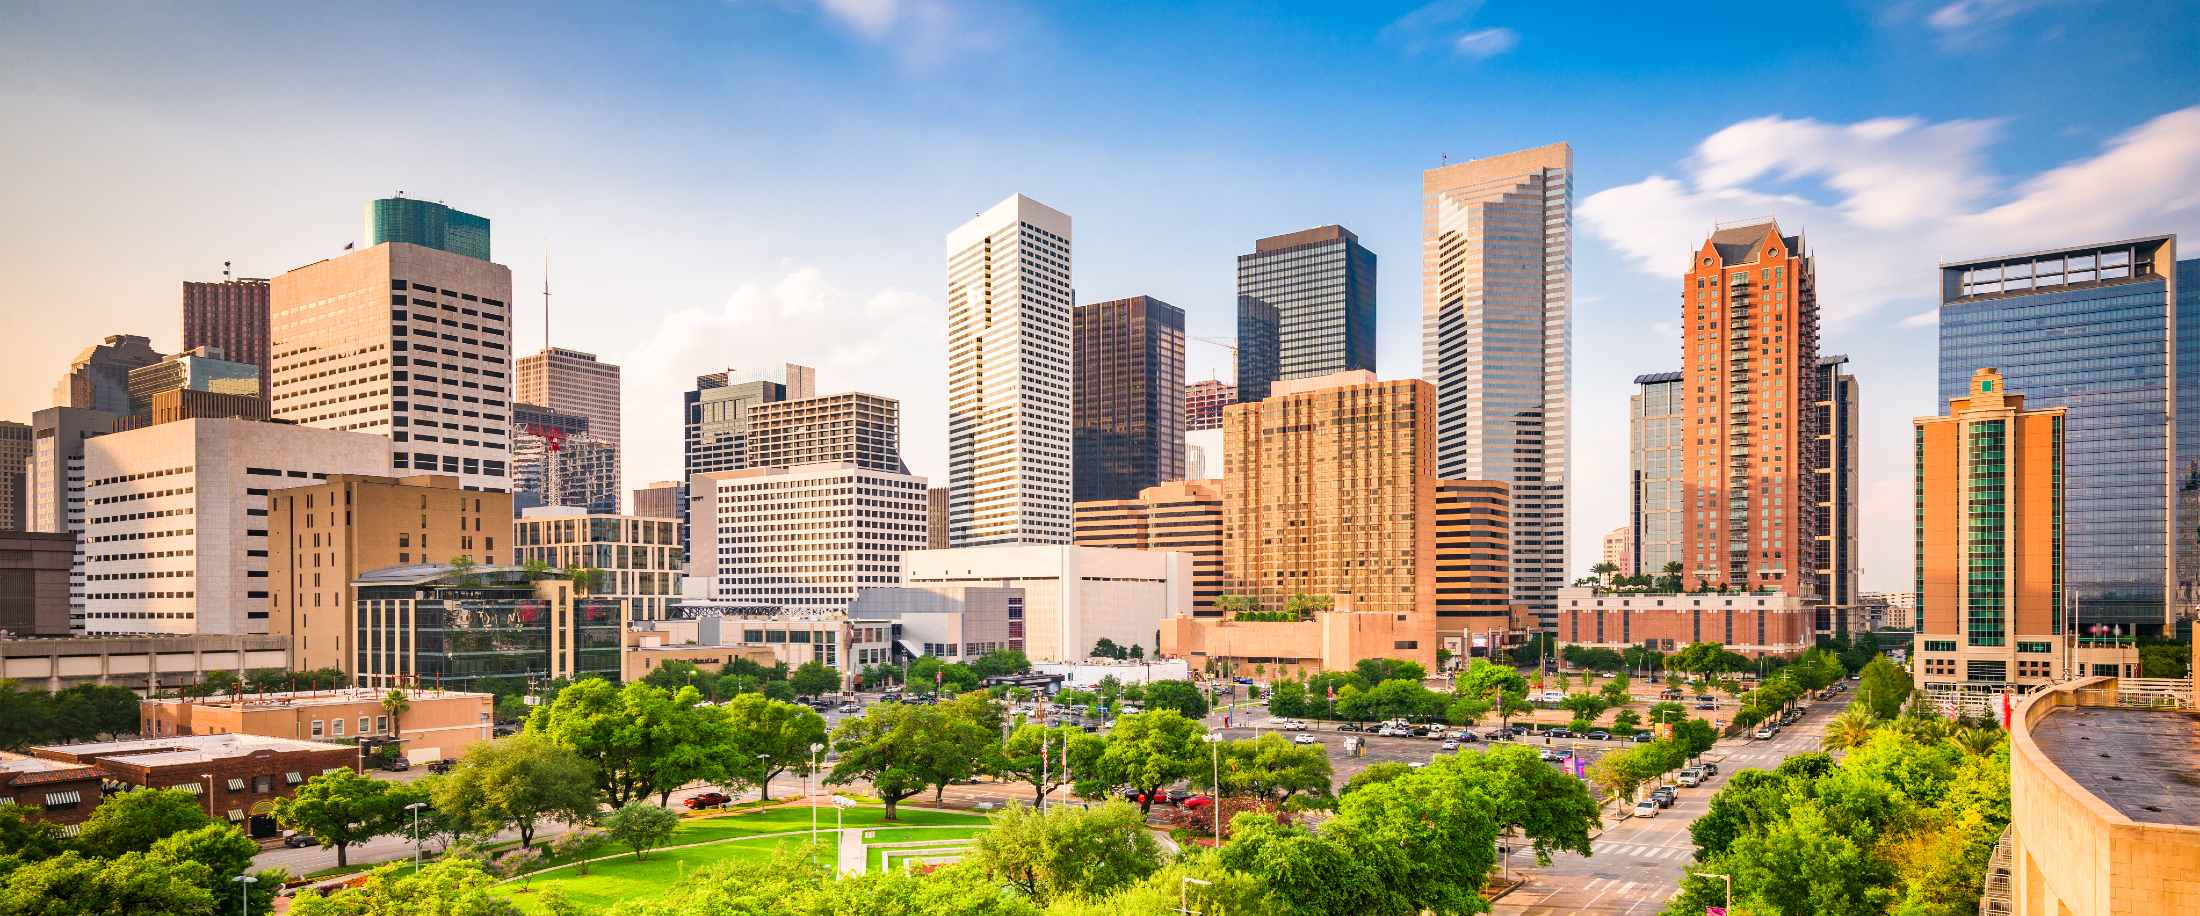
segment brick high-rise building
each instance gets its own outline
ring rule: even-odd
[[[1821,386],[1814,263],[1801,236],[1786,236],[1770,221],[1717,229],[1693,255],[1684,279],[1682,325],[1685,398],[1683,557],[1685,579],[1733,587],[1776,590],[1791,596],[1814,597],[1819,584],[1816,562],[1824,482],[1818,472],[1826,408],[1819,406]]]
[[[1254,252],[1237,257],[1238,335],[1236,390],[1242,403],[1268,398],[1273,382],[1355,370],[1376,371],[1377,257],[1348,230],[1332,224],[1257,240]]]
[[[590,435],[617,448],[621,447],[621,370],[619,366],[599,361],[595,354],[564,348],[553,347],[515,361],[515,401],[542,406],[563,413],[586,417]],[[613,468],[613,496],[622,489],[619,472]]]
[[[218,348],[227,359],[256,366],[259,370],[259,394],[264,395],[269,391],[270,287],[267,279],[239,278],[213,282],[184,282],[182,286],[182,348],[187,351],[202,347]]]
[[[1184,313],[1180,308],[1145,295],[1078,306],[1074,312],[1074,491],[1078,501],[1134,498],[1140,490],[1184,476],[1184,384]]]
[[[1434,592],[1437,630],[1440,636],[1461,636],[1466,651],[1491,648],[1490,637],[1500,645],[1513,630],[1514,608],[1510,585],[1509,491],[1506,485],[1495,481],[1436,480],[1434,500],[1435,550]],[[1474,644],[1477,637],[1485,639],[1479,647]]]
[[[1173,481],[1144,489],[1133,499],[1081,501],[1076,504],[1074,543],[1079,546],[1182,552],[1192,555],[1192,608],[1195,616],[1220,616],[1213,603],[1223,592],[1222,486],[1219,480]]]
[[[1185,432],[1191,432],[1222,428],[1222,408],[1238,401],[1236,385],[1214,379],[1209,379],[1191,383],[1185,386]]]

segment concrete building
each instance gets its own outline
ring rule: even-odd
[[[26,485],[29,531],[70,534],[78,538],[70,573],[69,610],[72,633],[85,632],[85,595],[84,546],[81,535],[84,527],[84,443],[92,437],[113,432],[122,423],[119,415],[84,408],[55,407],[34,412],[32,456],[27,463]]]
[[[150,420],[155,396],[161,393],[188,391],[257,398],[265,394],[260,385],[261,367],[228,359],[219,348],[201,347],[168,356],[150,364],[130,370],[127,374],[130,413],[135,424],[142,425]]]
[[[1134,499],[1082,501],[1075,505],[1074,543],[1079,546],[1140,550],[1173,551],[1189,555],[1192,565],[1192,615],[1200,617],[1220,617],[1214,601],[1224,593],[1223,544],[1223,488],[1220,480],[1181,480],[1144,488]]]
[[[159,361],[164,356],[151,348],[149,339],[135,335],[109,335],[100,343],[85,349],[72,361],[69,369],[58,382],[54,391],[53,402],[56,407],[85,409],[126,416],[130,412],[128,375],[130,371]]]
[[[682,525],[682,540],[690,558],[696,554],[690,523],[690,503],[696,490],[694,478],[699,474],[738,470],[749,467],[748,450],[751,411],[759,404],[811,397],[815,370],[793,364],[785,364],[780,380],[745,377],[732,370],[697,376],[696,387],[683,394],[684,444],[679,515]]]
[[[1794,657],[1814,646],[1815,604],[1807,598],[1771,592],[1734,592],[1686,593],[1615,591],[1607,589],[1570,587],[1561,591],[1557,638],[1561,644],[1621,650],[1646,645],[1666,653],[1696,642],[1710,642],[1752,659],[1765,656]]]
[[[0,641],[35,636],[66,636],[70,634],[70,579],[76,556],[76,536],[64,533],[0,531]]]
[[[884,621],[857,619],[843,611],[788,611],[762,606],[688,605],[689,619],[650,622],[630,632],[630,647],[654,638],[662,646],[653,654],[644,646],[631,665],[646,670],[679,650],[688,650],[687,661],[697,656],[747,657],[767,666],[782,662],[791,669],[815,661],[841,673],[843,690],[853,690],[856,677],[864,667],[893,663],[892,623]],[[637,655],[637,648],[629,648],[629,656]]]
[[[590,435],[617,448],[623,447],[621,413],[621,367],[600,361],[595,354],[561,347],[552,347],[515,361],[515,401],[586,418]],[[614,470],[613,500],[622,487]],[[616,512],[619,507],[615,503],[608,510]]]
[[[125,687],[146,695],[196,684],[215,670],[239,673],[259,668],[292,669],[286,638],[268,635],[219,636],[197,635],[189,636],[127,637],[15,638],[0,640],[0,679],[13,680],[27,687],[57,692],[82,683]]]
[[[1876,624],[1876,628],[1899,630],[1914,630],[1916,620],[1917,594],[1912,591],[1898,592],[1864,593],[1863,597],[1868,601],[1876,597],[1884,607],[1882,619]]]
[[[621,681],[626,682],[641,680],[669,661],[687,661],[703,671],[715,673],[739,658],[768,668],[780,662],[779,653],[764,645],[702,643],[699,638],[699,625],[708,623],[714,641],[723,631],[715,622],[718,618],[636,621],[625,631],[621,659]]]
[[[182,285],[182,346],[186,351],[207,347],[219,350],[232,360],[259,368],[258,394],[264,396],[271,390],[268,372],[270,332],[270,300],[269,281],[261,278],[228,278],[225,262],[224,280],[217,282],[185,281]]]
[[[272,817],[274,800],[290,796],[310,777],[342,769],[359,770],[360,749],[355,746],[241,734],[222,734],[144,738],[29,748],[39,758],[97,768],[108,781],[130,787],[180,790],[203,798],[210,817],[246,828],[254,837],[273,837],[278,831]]]
[[[622,603],[610,598],[576,596],[571,580],[510,566],[477,566],[460,572],[442,564],[380,568],[355,578],[353,665],[346,667],[360,687],[477,690],[492,680],[530,684],[553,678],[618,677],[625,616]]]
[[[413,764],[459,758],[471,745],[492,739],[494,695],[488,693],[435,690],[406,690],[407,709],[393,719],[383,702],[390,691],[370,688],[348,688],[329,691],[297,691],[194,698],[145,699],[140,702],[140,735],[151,738],[231,734],[319,741],[352,741],[365,746],[394,744]]]
[[[845,609],[860,587],[896,584],[904,553],[922,549],[927,540],[926,485],[924,478],[862,467],[851,462],[831,462],[788,468],[761,467],[696,475],[690,533],[696,548],[689,558],[689,574],[704,584],[704,592],[713,602],[821,611]]]
[[[679,595],[686,566],[678,536],[676,520],[595,513],[576,507],[539,507],[523,510],[513,525],[514,562],[521,565],[537,561],[557,570],[575,566],[602,570],[604,580],[589,590],[590,596],[611,598],[625,603],[630,620],[654,620],[666,618]]]
[[[605,514],[615,514],[619,503],[620,456],[617,444],[596,436],[588,418],[520,401],[511,406],[511,489],[518,509],[540,506],[573,506]]]
[[[27,424],[0,420],[0,532],[30,531],[28,486],[33,454],[33,428]]]
[[[169,423],[92,438],[84,442],[86,632],[166,635],[269,633],[270,493],[340,474],[388,474],[390,441],[370,434],[234,419],[199,420]]]
[[[1616,576],[1634,576],[1632,526],[1622,526],[1606,533],[1603,537],[1601,558],[1602,562],[1611,564],[1617,568]]]
[[[1236,384],[1209,379],[1191,383],[1185,386],[1185,432],[1189,433],[1204,430],[1220,430],[1222,423],[1222,411],[1224,407],[1239,400]]]
[[[1071,221],[1069,216],[1019,194],[1007,198],[951,231],[946,238],[948,334],[950,541],[955,548],[1025,543],[1066,544],[1071,540],[1073,490]]]
[[[486,261],[491,258],[491,220],[440,203],[400,196],[374,200],[366,204],[364,234],[369,247],[389,243],[405,243]]]
[[[66,826],[82,823],[102,800],[104,772],[95,767],[0,751],[0,805],[13,806],[31,819]]]
[[[1629,563],[1638,574],[1663,575],[1667,564],[1682,561],[1681,533],[1683,522],[1683,443],[1686,436],[1686,396],[1682,372],[1667,372],[1639,375],[1633,380],[1639,389],[1630,402],[1630,519],[1632,556]]]
[[[273,492],[267,498],[269,633],[287,638],[298,670],[334,668],[353,674],[354,580],[370,570],[427,563],[446,563],[459,556],[488,567],[515,562],[511,494],[463,490],[456,475],[386,476],[334,474],[320,481]]]
[[[1074,310],[1073,490],[1077,501],[1134,498],[1141,489],[1183,478],[1184,313],[1180,308],[1143,294],[1132,298],[1080,305]]]
[[[905,657],[928,656],[967,663],[997,650],[1026,651],[1026,592],[1020,587],[932,585],[928,586],[867,588],[860,590],[848,613],[853,619],[890,622],[897,650]]]
[[[1224,432],[1220,427],[1191,431],[1184,434],[1186,479],[1207,480],[1222,480],[1226,476]]]
[[[1085,658],[1103,637],[1122,647],[1157,647],[1157,634],[1170,619],[1191,616],[1192,558],[1182,553],[1109,549],[1067,545],[996,545],[987,547],[913,551],[903,556],[900,583],[904,587],[977,586],[1024,590],[1024,651],[1032,662],[1077,661]]]
[[[900,403],[896,399],[856,392],[760,403],[750,407],[747,467],[788,467],[827,462],[845,462],[869,469],[907,475],[908,471],[900,452]]]
[[[127,425],[132,428],[193,419],[238,419],[256,421],[270,420],[267,400],[259,395],[219,393],[192,389],[175,389],[156,392],[151,395],[146,416],[129,418]]]
[[[1516,622],[1525,608],[1513,601],[1510,586],[1509,493],[1506,485],[1497,482],[1437,480],[1433,502],[1434,544],[1434,609],[1439,639],[1460,641],[1459,658],[1490,654],[1490,649],[1511,644],[1521,628]]]
[[[1237,257],[1238,331],[1235,386],[1239,402],[1256,402],[1270,396],[1274,382],[1357,370],[1376,371],[1377,257],[1342,226],[1328,225],[1256,240],[1254,252]]]
[[[1570,480],[1573,155],[1569,144],[1559,143],[1424,171],[1422,377],[1436,385],[1436,474],[1442,478],[1486,480],[1508,484],[1512,501],[1511,547],[1513,595],[1550,625],[1559,587],[1568,581],[1566,520]]]
[[[1815,546],[1812,552],[1817,585],[1812,590],[1820,600],[1816,623],[1818,632],[1825,635],[1847,635],[1859,597],[1860,559],[1858,551],[1860,488],[1859,467],[1860,385],[1844,368],[1849,357],[1837,355],[1823,357],[1818,364],[1816,409],[1822,412],[1815,441],[1808,443],[1804,454],[1812,456],[1818,491]]]
[[[685,485],[674,481],[657,481],[632,491],[632,515],[637,517],[677,519],[681,517],[681,505]]]
[[[371,433],[390,440],[389,468],[402,472],[457,474],[467,489],[509,490],[511,374],[509,307],[510,269],[476,257],[400,241],[382,244],[299,267],[271,280],[270,406],[272,417],[310,427]],[[481,230],[480,251],[487,249],[486,225]]]
[[[950,541],[948,519],[948,509],[950,498],[950,490],[945,487],[930,487],[927,493],[927,549],[947,549]]]
[[[2200,322],[2200,300],[2189,300],[2178,282],[2175,236],[2155,236],[1942,263],[1939,320],[1939,397],[1949,402],[1966,396],[1976,369],[1996,366],[2012,390],[2027,392],[2031,408],[2068,407],[2065,447],[2068,503],[2064,507],[2066,589],[2078,620],[2156,635],[2175,623],[2180,582],[2200,581],[2200,568],[2177,569],[2174,531],[2200,539],[2200,518],[2186,516],[2176,496],[2200,466],[2200,398],[2178,398],[2177,381],[2200,371],[2200,346],[2181,345],[2176,331],[2188,318]]]

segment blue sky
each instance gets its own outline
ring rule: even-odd
[[[72,354],[103,334],[130,330],[176,346],[178,281],[216,277],[225,258],[246,275],[269,275],[331,254],[358,237],[361,201],[399,189],[487,215],[520,290],[538,289],[546,250],[554,263],[557,341],[625,363],[628,483],[671,477],[678,469],[678,390],[702,371],[818,365],[822,390],[860,388],[903,397],[912,469],[944,470],[943,236],[956,222],[1018,191],[1072,214],[1080,301],[1149,293],[1186,308],[1193,335],[1231,337],[1234,257],[1262,236],[1335,221],[1379,253],[1383,375],[1419,374],[1418,171],[1440,163],[1567,139],[1577,156],[1575,567],[1624,515],[1628,379],[1678,363],[1671,318],[1680,261],[1715,221],[1771,215],[1812,238],[1825,297],[1827,350],[1851,353],[1865,393],[1865,585],[1900,588],[1908,567],[1907,419],[1933,406],[1935,262],[2018,247],[2200,228],[2200,27],[2185,4],[1985,0],[1876,4],[1086,4],[963,3],[958,0],[784,1],[645,5],[471,4],[302,7],[285,4],[5,4],[0,198],[14,217],[0,231],[0,302],[14,358],[0,362],[0,417],[27,419]],[[540,345],[539,296],[520,292],[521,351]],[[1190,377],[1209,377],[1226,352],[1193,343]]]

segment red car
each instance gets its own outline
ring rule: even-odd
[[[1197,810],[1212,804],[1211,797],[1203,795],[1193,795],[1183,800],[1180,804],[1185,809]]]
[[[712,791],[692,796],[684,800],[684,805],[691,810],[698,810],[724,806],[732,800],[723,793]]]

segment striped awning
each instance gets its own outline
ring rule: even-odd
[[[227,810],[227,816],[230,821],[235,822],[242,822],[245,818],[244,810],[232,808]]]
[[[0,796],[0,806],[14,805],[17,802],[13,796]]]
[[[288,785],[297,785],[303,782],[303,778],[300,772],[296,771],[290,771],[285,774],[285,780]]]
[[[168,787],[173,790],[183,791],[196,795],[204,793],[203,787],[200,783],[192,782],[193,783],[180,784]]]
[[[49,806],[72,805],[81,803],[82,795],[80,790],[65,790],[46,793],[45,804]]]
[[[347,767],[332,767],[324,769],[323,775],[332,774],[338,772],[345,771],[351,768]]]
[[[226,783],[229,790],[233,792],[240,792],[245,791],[245,781],[240,778],[229,778]]]

